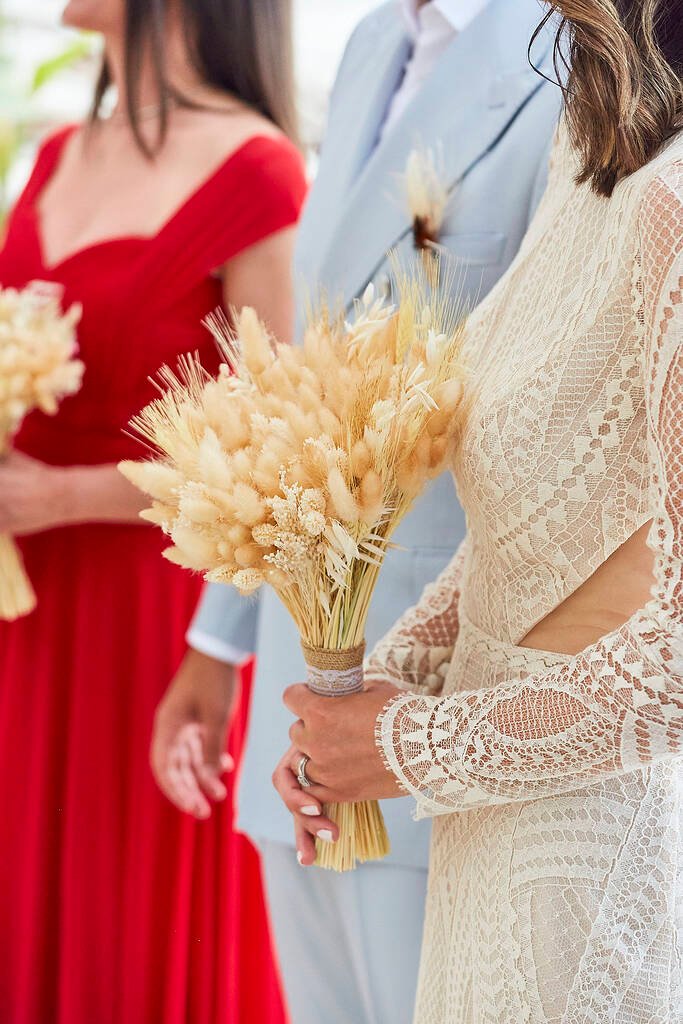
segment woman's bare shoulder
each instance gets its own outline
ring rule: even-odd
[[[193,159],[209,164],[217,164],[241,148],[253,138],[262,137],[285,140],[285,136],[276,125],[260,113],[232,100],[223,104],[207,105],[199,109],[180,111],[176,112],[176,137],[182,145],[191,147]]]

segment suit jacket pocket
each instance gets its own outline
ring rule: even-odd
[[[443,234],[439,241],[439,247],[452,256],[465,263],[475,266],[501,263],[503,257],[507,240],[506,235],[500,232],[462,232],[453,234]]]

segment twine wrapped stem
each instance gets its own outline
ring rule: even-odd
[[[0,620],[11,621],[28,614],[33,611],[36,606],[36,597],[23,565],[23,561],[19,550],[11,536],[4,534],[0,534]]]
[[[339,839],[335,844],[316,839],[316,866],[340,872],[351,870],[359,863],[383,858],[389,851],[389,842],[380,807],[376,800],[359,803],[337,803],[326,805],[323,812],[339,826]],[[336,650],[315,648],[301,643],[308,670],[307,686],[315,693],[322,696],[337,697],[360,693],[363,689],[363,663],[365,651],[365,643],[353,648]]]
[[[363,663],[365,651],[365,643],[351,649],[337,650],[314,648],[302,643],[302,647],[308,671],[307,685],[315,693],[325,696],[343,696],[363,691]]]

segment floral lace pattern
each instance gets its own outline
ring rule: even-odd
[[[467,344],[478,396],[454,472],[469,525],[468,539],[449,567],[372,653],[367,671],[411,692],[395,697],[378,722],[378,737],[388,766],[417,801],[419,815],[436,816],[426,939],[417,1015],[418,1024],[507,1024],[519,1021],[642,1024],[683,1022],[683,856],[680,829],[683,738],[683,134],[672,140],[652,163],[619,185],[610,201],[574,184],[575,157],[562,130],[556,145],[548,190],[514,265],[472,317]],[[528,631],[588,579],[612,553],[648,522],[656,581],[649,602],[620,627],[573,658],[516,647]],[[532,844],[537,881],[520,882],[530,904],[523,914],[513,868]],[[496,928],[478,947],[482,917],[504,915]],[[501,971],[515,989],[504,994]]]

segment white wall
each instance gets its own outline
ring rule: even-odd
[[[303,130],[306,137],[319,138],[325,119],[326,102],[344,47],[353,28],[363,15],[377,5],[377,0],[295,0],[295,36]]]

